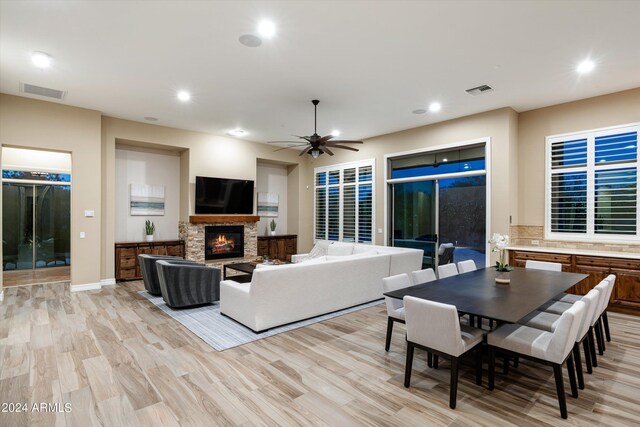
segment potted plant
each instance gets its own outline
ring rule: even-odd
[[[153,222],[149,220],[146,220],[145,225],[145,229],[146,241],[149,242],[153,241],[154,238],[155,226]]]
[[[503,273],[496,278],[496,282],[501,283],[510,283],[510,277],[509,273],[513,268],[509,266],[505,259],[506,249],[509,245],[509,235],[502,235],[498,233],[494,233],[492,237],[489,241],[489,243],[494,245],[491,252],[499,252],[499,260],[497,261],[495,266],[497,271]]]
[[[276,232],[276,228],[277,224],[275,220],[276,219],[272,219],[270,223],[269,224],[271,236],[275,236]]]

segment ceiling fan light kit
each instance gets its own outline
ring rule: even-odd
[[[334,153],[330,149],[337,148],[358,152],[358,149],[341,144],[363,144],[363,141],[347,140],[333,140],[334,135],[321,136],[317,134],[317,106],[320,101],[318,100],[313,100],[311,101],[314,106],[314,133],[310,136],[301,136],[293,135],[305,141],[269,141],[268,143],[281,143],[300,145],[307,145],[298,156],[302,156],[306,153],[310,154],[315,159],[324,153],[326,153],[333,157]],[[292,147],[290,146],[274,150],[277,151]]]

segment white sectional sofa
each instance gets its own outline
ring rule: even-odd
[[[423,254],[422,250],[323,241],[319,241],[310,254],[294,255],[293,264],[273,266],[257,266],[250,283],[239,283],[232,280],[222,281],[220,287],[220,303],[221,313],[241,323],[255,331],[261,331],[278,326],[328,313],[382,298],[382,279],[391,275],[410,272],[421,268]]]

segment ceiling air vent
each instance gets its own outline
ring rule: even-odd
[[[59,90],[38,86],[26,83],[20,83],[20,91],[24,93],[52,98],[63,100],[66,95],[66,91]]]
[[[467,93],[473,96],[476,96],[485,93],[493,91],[493,88],[487,85],[483,85],[469,89],[466,90]]]

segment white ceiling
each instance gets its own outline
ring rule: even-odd
[[[0,6],[0,92],[19,95],[19,81],[69,91],[63,103],[98,110],[106,115],[140,121],[147,115],[159,118],[158,124],[222,135],[237,126],[248,131],[250,140],[290,139],[289,134],[308,135],[313,132],[313,98],[319,98],[318,133],[324,135],[337,128],[344,138],[364,138],[507,106],[523,111],[640,86],[640,1],[173,1],[1,1]],[[254,32],[259,20],[267,17],[277,24],[277,36],[257,48],[248,48],[237,42],[240,35]],[[44,51],[54,56],[54,65],[44,72],[30,65],[31,51]],[[575,65],[588,56],[596,62],[596,68],[590,75],[577,75]],[[441,101],[443,108],[438,114],[412,115],[413,109],[426,108],[431,101]],[[487,83],[496,91],[473,98],[463,90]],[[174,97],[181,88],[194,94],[191,102],[183,104]]]

